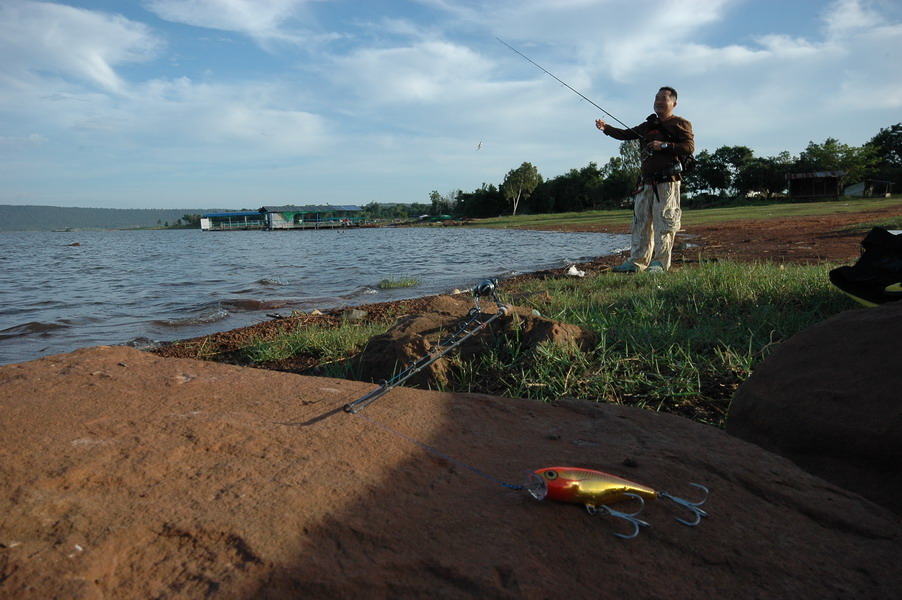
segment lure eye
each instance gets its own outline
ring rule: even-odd
[[[551,480],[555,480],[558,476],[557,472],[552,470],[548,470],[550,471],[545,471],[543,474],[546,479]]]

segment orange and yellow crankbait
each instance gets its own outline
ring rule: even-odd
[[[572,467],[550,467],[537,470],[530,474],[526,488],[532,496],[539,500],[547,498],[563,502],[583,504],[591,515],[600,512],[629,521],[635,528],[631,535],[615,534],[619,537],[630,539],[638,535],[640,526],[650,526],[647,522],[641,520],[636,517],[644,509],[644,499],[668,499],[691,511],[695,517],[691,520],[677,518],[677,521],[689,526],[695,526],[708,514],[699,507],[707,500],[708,489],[700,484],[690,484],[705,491],[705,498],[698,502],[692,502],[629,480],[596,470]],[[640,507],[635,513],[626,513],[612,509],[608,505],[632,498],[640,501]]]

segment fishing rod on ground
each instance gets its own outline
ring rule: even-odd
[[[500,38],[496,37],[495,39],[532,64],[578,95],[579,97],[588,102],[603,113],[621,125],[627,130],[638,136],[642,141],[646,138],[641,135],[609,112],[552,73]]]
[[[426,355],[387,381],[383,381],[379,387],[360,398],[344,406],[344,410],[349,413],[355,414],[383,395],[400,385],[486,327],[493,321],[509,312],[509,308],[500,301],[497,295],[497,280],[487,279],[480,282],[473,291],[475,298],[475,307],[471,309],[468,314],[469,320],[462,322],[457,330]],[[482,314],[479,304],[480,297],[491,297],[496,303],[498,311],[485,321],[480,320]]]

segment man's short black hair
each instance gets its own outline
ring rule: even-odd
[[[678,98],[678,94],[677,91],[673,88],[668,86],[664,86],[659,89],[659,93],[661,91],[669,91],[671,96],[675,102]]]

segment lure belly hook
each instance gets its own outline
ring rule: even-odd
[[[678,522],[688,526],[698,525],[703,517],[709,516],[699,507],[707,501],[708,489],[699,484],[690,484],[704,491],[705,496],[701,501],[693,502],[647,486],[596,470],[571,467],[550,467],[537,470],[530,474],[525,488],[537,500],[548,498],[559,501],[584,505],[590,514],[601,512],[613,517],[622,519],[632,524],[635,530],[630,534],[615,533],[616,536],[626,539],[636,538],[641,528],[651,525],[637,517],[645,507],[645,499],[667,499],[689,510],[694,516],[690,519],[676,518]],[[608,506],[629,499],[639,500],[640,508],[632,513],[617,511]]]

